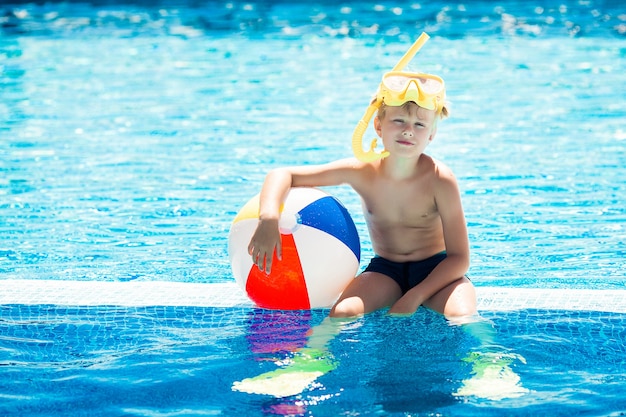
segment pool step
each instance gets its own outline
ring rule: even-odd
[[[40,280],[9,280],[1,280],[0,304],[49,305],[94,306],[112,305],[117,306],[186,306],[209,307],[250,307],[253,305],[236,283],[188,283],[157,281],[141,281],[119,282],[94,281]],[[610,290],[521,288],[507,287],[482,287],[477,287],[478,309],[482,311],[503,311],[529,309],[603,311],[607,312],[626,313],[626,290]]]

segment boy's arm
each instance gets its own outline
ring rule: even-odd
[[[261,270],[270,273],[274,250],[276,250],[277,259],[282,259],[282,247],[278,224],[280,216],[280,207],[284,201],[292,184],[292,179],[291,172],[287,169],[275,169],[268,173],[265,180],[260,194],[259,207],[259,222],[248,246],[248,252],[252,257],[253,263]]]
[[[466,223],[457,182],[452,173],[442,174],[437,185],[435,199],[442,223],[444,239],[447,256],[430,274],[425,280],[409,291],[391,307],[389,312],[393,314],[412,314],[426,301],[442,289],[465,275],[469,267],[470,251]]]
[[[281,240],[278,223],[280,216],[280,209],[291,187],[309,187],[337,185],[343,183],[354,183],[359,174],[354,174],[362,164],[353,159],[345,159],[327,164],[296,167],[280,168],[270,171],[267,175],[260,194],[259,209],[259,222],[248,246],[248,252],[259,269],[269,274],[271,270],[272,261],[274,250],[278,259],[282,259],[282,251]]]

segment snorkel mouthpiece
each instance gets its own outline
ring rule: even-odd
[[[383,89],[383,83],[379,87],[375,98],[366,110],[365,114],[358,123],[353,133],[352,140],[352,146],[355,156],[360,160],[364,162],[372,162],[389,156],[389,151],[376,152],[377,139],[373,139],[367,152],[363,150],[362,143],[363,137],[371,119],[382,104],[384,100],[384,95],[380,93]],[[392,72],[401,71],[415,55],[430,37],[423,32],[420,36],[393,68]],[[402,103],[409,101],[413,101],[417,103],[422,103],[426,102],[428,98],[419,86],[416,80],[410,80],[406,89],[400,97]],[[440,106],[435,105],[434,109],[440,111]],[[386,103],[392,105],[396,104]]]

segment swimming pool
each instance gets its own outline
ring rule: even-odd
[[[71,408],[75,415],[495,415],[618,414],[625,411],[624,307],[626,196],[624,15],[617,2],[565,2],[554,8],[545,2],[409,3],[181,2],[100,2],[0,5],[0,280],[1,414],[58,415]],[[472,243],[471,275],[481,295],[481,314],[493,322],[498,349],[529,393],[519,397],[496,400],[452,395],[473,372],[467,356],[478,347],[476,338],[424,310],[400,325],[382,313],[363,319],[339,333],[328,347],[338,366],[300,396],[274,399],[231,391],[232,382],[273,369],[307,342],[306,331],[321,324],[325,312],[271,312],[254,309],[232,284],[226,244],[229,225],[242,203],[257,192],[266,170],[279,165],[322,162],[351,154],[349,137],[381,75],[424,29],[433,37],[412,64],[444,76],[452,106],[452,117],[442,124],[429,152],[451,166],[459,179]],[[372,255],[357,197],[344,187],[330,189],[351,211],[361,236],[364,261]]]

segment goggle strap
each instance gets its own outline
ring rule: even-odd
[[[386,151],[379,153],[374,150],[377,145],[377,139],[373,139],[370,145],[370,149],[366,152],[363,150],[362,143],[363,137],[371,119],[374,114],[380,107],[382,100],[376,98],[376,101],[369,105],[364,115],[355,128],[352,138],[352,144],[353,152],[358,159],[364,162],[372,162],[387,157],[390,153]]]
[[[428,40],[430,38],[429,35],[423,32],[419,37],[414,43],[407,51],[404,55],[393,68],[392,71],[402,71],[417,53],[421,48]]]

